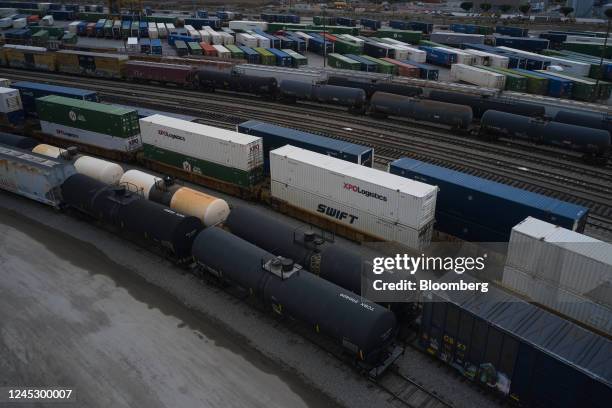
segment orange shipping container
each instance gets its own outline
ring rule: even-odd
[[[337,37],[333,35],[326,33],[325,34],[321,33],[319,34],[323,36],[329,41],[330,41],[334,42],[337,41]]]
[[[201,42],[200,45],[203,51],[205,56],[217,56],[217,50],[211,45],[204,43],[206,42]]]
[[[399,76],[412,77],[420,78],[420,69],[412,65],[390,58],[382,58],[380,59],[387,62],[397,66]]]

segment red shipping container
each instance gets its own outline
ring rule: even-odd
[[[380,59],[390,63],[391,63],[397,66],[398,70],[398,76],[413,77],[420,78],[420,69],[414,66],[394,59],[385,57]]]
[[[323,36],[329,41],[333,42],[337,41],[337,37],[333,35],[326,33],[325,34],[321,33],[319,34]]]
[[[204,42],[201,42],[200,45],[203,51],[205,56],[217,56],[217,52],[216,48],[211,45]]]
[[[27,22],[29,23],[38,22],[40,18],[39,17],[38,15],[31,15],[27,17]]]
[[[130,60],[124,64],[124,74],[127,80],[137,80],[156,81],[162,83],[172,83],[184,86],[189,86],[193,83],[193,79],[197,68],[190,65],[185,65],[173,64],[145,61]]]

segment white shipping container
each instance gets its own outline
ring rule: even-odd
[[[27,22],[25,18],[18,18],[20,19],[15,19],[12,24],[13,28],[22,28],[26,27],[27,23]]]
[[[394,52],[394,56],[393,58],[397,60],[404,60],[408,59],[409,55],[409,51],[407,47],[401,45],[395,44],[387,44],[393,51]]]
[[[81,21],[72,21],[68,26],[68,32],[76,34],[77,32],[77,28]]]
[[[513,267],[575,293],[585,293],[606,284],[612,284],[612,244],[607,243],[587,236],[534,218],[528,217],[512,229],[508,250],[506,265]]]
[[[504,89],[505,85],[505,76],[500,74],[473,67],[463,64],[452,64],[450,76],[453,81],[460,81],[479,86],[498,89]]]
[[[283,183],[271,181],[271,192],[272,196],[291,205],[323,218],[383,240],[401,243],[412,249],[420,250],[426,248],[431,242],[433,227],[433,222],[418,230],[391,221],[385,220],[369,213],[319,195],[304,191]]]
[[[5,88],[9,88],[11,85],[11,80],[6,78],[0,78],[0,87]]]
[[[3,18],[1,19],[0,20],[0,28],[7,28],[12,27],[13,22],[12,18]]]
[[[270,152],[271,180],[330,200],[373,215],[377,218],[418,230],[433,222],[437,192],[437,187],[381,171],[288,145]]]
[[[166,35],[170,35],[172,33],[176,31],[175,25],[172,23],[165,23],[166,29]]]
[[[263,147],[261,138],[232,131],[187,121],[157,114],[139,120],[143,143],[198,159],[245,171],[250,171],[263,165]]]
[[[608,334],[612,334],[612,305],[609,299],[604,299],[598,293],[588,294],[590,293],[578,294],[567,291],[539,278],[531,276],[513,267],[507,266],[504,268],[502,285],[506,287],[536,303],[544,306],[584,324]],[[609,293],[609,289],[602,291]]]
[[[546,60],[551,62],[551,65],[560,66],[565,74],[588,77],[590,70],[590,64],[582,62],[565,59],[557,57],[547,56],[517,49],[512,48],[503,46],[497,48],[504,50],[513,52],[520,55],[536,57]]]
[[[40,121],[42,132],[61,139],[74,141],[76,140],[82,143],[111,150],[124,151],[128,152],[138,150],[143,146],[139,135],[127,138],[114,137],[110,135],[99,133],[52,123],[45,121]]]
[[[2,87],[0,90],[0,113],[8,113],[18,111],[23,109],[22,103],[19,91],[15,89]]]
[[[138,42],[138,38],[136,37],[130,37],[127,39],[127,43],[126,47],[128,52],[131,52],[136,53],[140,52],[140,48]]]
[[[191,25],[184,25],[184,29],[189,32],[191,31],[195,31],[195,28]]]
[[[206,30],[200,30],[199,32],[201,39],[201,41],[206,43],[207,44],[211,44],[211,37],[210,33]]]
[[[231,52],[226,48],[222,45],[213,45],[213,46],[217,51],[218,56],[221,58],[227,58],[227,59],[231,58]]]
[[[257,41],[257,46],[259,47],[266,48],[270,48],[270,39],[259,34],[255,33],[250,33]]]
[[[478,50],[470,49],[464,49],[463,52],[473,55],[477,57],[479,61],[481,57],[483,62],[483,63],[477,65],[483,65],[498,68],[508,68],[509,62],[509,58],[504,56],[499,55]]]
[[[234,44],[235,42],[234,37],[233,35],[226,32],[219,32],[220,37],[221,35],[223,45],[227,45]]]
[[[54,23],[54,19],[52,15],[45,15],[41,20],[41,25],[44,26],[52,26]]]
[[[163,23],[157,23],[157,27],[158,33],[159,38],[166,38],[168,34],[167,33],[167,29],[165,24]]]
[[[365,41],[364,40],[348,34],[341,34],[340,37],[341,38],[344,40],[357,45],[362,47]]]
[[[222,45],[223,40],[219,32],[217,32],[209,26],[206,26],[202,28],[207,31],[210,35],[211,40],[211,44],[216,45]]]
[[[434,32],[430,34],[430,40],[433,42],[449,45],[457,45],[469,43],[474,44],[484,44],[485,36],[478,34],[466,34],[462,33],[439,31],[441,32]]]
[[[159,34],[157,28],[155,27],[149,27],[148,32],[149,38],[153,39],[157,39],[159,38]]]
[[[253,48],[258,46],[258,42],[256,38],[251,35],[247,33],[237,33],[236,36],[236,40],[237,44]]]
[[[266,22],[260,21],[251,21],[238,20],[234,21],[229,21],[229,29],[236,31],[243,31],[252,30],[258,28],[266,32],[268,26]]]

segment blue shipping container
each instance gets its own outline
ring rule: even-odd
[[[193,41],[193,38],[187,35],[182,35],[174,34],[168,36],[168,43],[170,46],[174,46],[176,41],[180,41],[189,42]]]
[[[68,87],[44,84],[40,83],[24,81],[20,81],[12,84],[11,87],[15,89],[19,90],[21,97],[24,110],[28,114],[36,116],[36,111],[35,100],[38,98],[50,95],[56,95],[76,99],[98,102],[98,97],[96,91],[85,90],[77,88]]]
[[[451,51],[427,46],[421,46],[418,48],[427,52],[426,59],[427,63],[436,65],[449,66],[457,62],[457,55]]]
[[[504,46],[517,49],[533,52],[540,52],[544,50],[549,48],[549,40],[541,38],[517,37],[495,36],[495,46]]]
[[[437,197],[436,214],[442,213],[480,225],[490,230],[496,231],[496,235],[476,237],[478,242],[495,242],[499,235],[505,237],[504,242],[508,241],[512,228],[527,217],[531,216],[581,233],[584,229],[589,210],[587,208],[471,175],[408,158],[401,158],[391,163],[389,167],[390,173],[438,186],[440,190]],[[446,232],[447,227],[441,223],[436,226],[441,231]],[[465,239],[462,235],[457,237]]]
[[[502,35],[506,36],[515,37],[527,37],[528,35],[528,29],[519,27],[501,26],[499,25],[495,27],[495,32]]]
[[[238,46],[238,48],[244,52],[245,58],[249,63],[254,64],[259,64],[260,62],[260,54],[251,48],[246,46]]]
[[[298,52],[302,52],[306,51],[307,47],[307,42],[303,38],[299,37],[292,33],[288,32],[285,35],[286,37],[295,42],[295,50]]]
[[[537,77],[544,78],[548,79],[548,87],[547,92],[548,96],[551,96],[559,98],[570,98],[572,94],[573,86],[573,82],[569,80],[558,77],[537,72],[520,69],[516,69],[517,72],[529,74]]]
[[[272,48],[267,48],[265,49],[275,55],[276,59],[276,64],[277,66],[281,66],[292,67],[292,58],[286,53],[281,50],[276,49]]]
[[[150,46],[151,44],[151,53],[155,55],[162,55],[162,44],[160,39],[151,39]]]
[[[361,19],[360,21],[361,25],[368,28],[372,30],[377,30],[381,28],[381,21],[376,20],[372,19]]]
[[[391,51],[390,47],[385,46],[382,44],[374,43],[366,41],[363,45],[363,53],[369,56],[376,58],[381,58],[390,57],[389,53]]]
[[[270,151],[288,144],[315,152],[358,164],[368,167],[372,167],[374,152],[372,148],[301,131],[283,127],[255,120],[251,120],[237,125],[237,131],[243,133],[261,137],[264,147],[264,155],[265,171],[269,174],[269,153]]]
[[[439,71],[438,67],[431,65],[422,63],[418,63],[409,60],[405,60],[401,62],[414,66],[420,69],[420,78],[430,80],[437,81],[439,77]]]

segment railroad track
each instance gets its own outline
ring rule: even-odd
[[[549,155],[536,151],[527,153],[524,148],[518,149],[498,143],[489,143],[466,137],[453,135],[446,131],[416,125],[402,120],[384,121],[346,114],[345,110],[334,107],[312,104],[285,105],[249,96],[217,93],[211,94],[177,88],[162,88],[173,91],[162,100],[158,100],[160,87],[146,84],[126,84],[130,89],[118,94],[116,82],[100,79],[81,78],[80,85],[98,91],[103,99],[112,102],[142,105],[155,109],[191,114],[202,118],[202,122],[230,128],[245,120],[257,119],[367,145],[374,147],[378,163],[384,165],[397,158],[407,156],[550,196],[590,208],[592,214],[587,223],[600,236],[612,235],[612,165],[608,164],[602,168],[592,167],[576,161],[570,155],[569,159]],[[2,69],[3,75],[19,79],[46,81],[63,85],[74,85],[74,81],[59,74],[33,74],[26,71]],[[255,105],[245,105],[244,101],[253,101]]]

